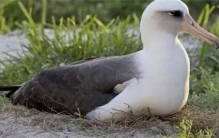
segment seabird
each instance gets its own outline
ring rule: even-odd
[[[178,111],[184,106],[187,101],[189,93],[189,83],[190,63],[187,53],[177,37],[178,34],[183,31],[191,34],[204,40],[210,44],[219,47],[219,39],[215,36],[206,31],[198,25],[190,15],[188,8],[181,0],[155,0],[147,6],[142,15],[140,26],[141,37],[143,44],[143,49],[129,55],[100,58],[80,61],[74,64],[49,69],[41,72],[16,90],[16,86],[6,96],[10,98],[14,104],[24,105],[30,108],[34,108],[41,110],[60,112],[67,112],[71,114],[80,113],[90,119],[106,120],[112,118],[116,119],[125,115],[116,113],[123,112],[136,112],[144,110],[151,114],[159,116],[163,116],[172,114]],[[5,90],[3,86],[0,90]],[[10,90],[10,88],[5,89]]]

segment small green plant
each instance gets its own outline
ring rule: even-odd
[[[180,138],[210,138],[214,137],[214,131],[210,130],[211,129],[207,129],[203,131],[204,130],[200,130],[197,134],[193,134],[192,131],[192,121],[190,120],[183,120],[182,123],[181,121],[179,126],[182,131],[183,132],[181,132],[178,134]]]
[[[219,98],[218,100],[219,94],[219,72],[214,72],[213,69],[208,69],[210,68],[205,69],[201,68],[195,71],[191,77],[191,87],[190,92],[191,90],[191,95],[189,100],[189,104],[201,108],[199,109],[217,110],[219,109]]]

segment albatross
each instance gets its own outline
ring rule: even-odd
[[[219,39],[214,35],[206,31],[197,24],[194,19],[190,16],[188,8],[181,0],[155,0],[147,6],[142,15],[140,23],[140,31],[143,44],[143,49],[134,53],[128,55],[107,57],[80,61],[76,63],[64,66],[48,69],[41,72],[21,86],[1,87],[1,91],[10,91],[5,95],[12,100],[12,104],[18,104],[44,111],[61,112],[66,112],[72,114],[79,112],[87,118],[92,119],[104,120],[111,119],[116,119],[125,115],[118,112],[129,112],[130,110],[135,113],[144,110],[149,114],[160,116],[165,116],[178,112],[186,103],[188,98],[189,92],[190,61],[184,48],[177,37],[180,32],[186,32],[204,40],[217,48],[219,47]]]

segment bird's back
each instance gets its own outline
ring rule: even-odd
[[[43,71],[39,73],[20,88],[11,96],[11,98],[14,104],[18,104],[25,105],[30,108],[37,108],[38,110],[42,110],[58,112],[64,112],[68,113],[73,114],[80,111],[81,114],[84,115],[88,112],[99,106],[101,106],[107,103],[118,94],[113,93],[113,88],[118,84],[120,84],[137,76],[138,74],[133,62],[133,58],[134,54],[131,55],[114,57],[96,59],[89,61],[76,64],[59,67],[54,68]]]

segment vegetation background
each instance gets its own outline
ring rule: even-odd
[[[8,59],[0,59],[0,66],[4,66],[3,70],[0,68],[0,85],[10,85],[23,83],[32,77],[38,72],[51,67],[64,65],[91,56],[106,56],[127,54],[141,49],[141,42],[138,31],[139,22],[142,12],[145,8],[152,0],[0,0],[0,34],[5,34],[17,30],[22,30],[27,38],[29,43],[28,45],[23,45],[23,48],[27,49],[28,54],[8,55]],[[203,47],[197,51],[199,65],[191,72],[190,95],[188,105],[192,106],[200,110],[219,111],[219,52],[204,42]],[[199,24],[209,31],[219,36],[219,0],[183,0],[189,7],[191,15],[197,20]],[[54,30],[54,38],[52,39],[45,35],[44,30],[48,28]],[[2,98],[0,98],[0,108],[9,103]],[[212,124],[204,124],[206,128],[211,128]],[[130,29],[133,29],[129,35]]]
[[[85,17],[87,15],[96,15],[102,22],[106,23],[115,18],[120,17],[120,19],[125,19],[129,15],[135,13],[139,17],[141,16],[142,12],[145,8],[152,0],[47,0],[48,4],[46,10],[47,8],[46,22],[52,22],[52,16],[54,16],[57,23],[61,17],[65,18],[73,16],[75,17],[77,22],[81,22]],[[9,26],[14,28],[14,22],[19,22],[23,21],[26,17],[25,16],[19,7],[18,1],[21,1],[27,9],[32,8],[32,17],[34,21],[39,23],[41,20],[41,16],[38,16],[41,14],[43,7],[43,2],[40,0],[0,0],[0,12]],[[196,20],[203,9],[206,4],[213,5],[219,5],[219,0],[183,0],[188,6],[192,15]],[[215,15],[219,10],[218,8],[214,11]]]

